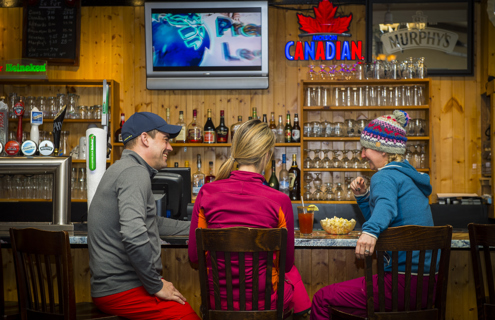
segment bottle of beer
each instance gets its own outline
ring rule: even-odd
[[[296,113],[294,116],[294,124],[292,130],[292,142],[300,142],[300,130],[298,114]]]
[[[279,184],[278,180],[276,176],[276,171],[275,160],[272,160],[272,173],[270,178],[268,182],[269,186],[274,189],[277,190],[279,190]]]
[[[277,127],[275,121],[275,116],[274,112],[271,112],[271,118],[269,126],[275,136],[276,138],[277,136]]]
[[[296,201],[301,200],[301,173],[299,168],[298,167],[296,158],[296,154],[292,154],[292,165],[289,171],[289,178],[290,182],[289,189],[289,196],[292,201]]]
[[[284,127],[285,138],[284,142],[287,143],[291,143],[292,141],[292,129],[290,117],[290,113],[288,111],[287,114],[287,118],[285,128]]]

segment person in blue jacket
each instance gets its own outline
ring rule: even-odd
[[[392,115],[384,115],[372,121],[362,132],[360,141],[362,146],[361,156],[367,159],[371,169],[378,171],[372,176],[369,189],[362,177],[358,177],[350,184],[366,222],[362,225],[362,233],[357,243],[355,251],[357,258],[362,259],[366,256],[373,254],[376,242],[381,233],[389,227],[409,225],[434,226],[428,198],[432,191],[429,175],[419,172],[405,160],[406,144],[407,140],[405,128],[409,120],[408,114],[400,110],[395,110]],[[334,284],[320,289],[313,297],[311,313],[311,319],[331,319],[330,312],[330,307],[348,307],[366,309],[366,291],[365,278],[356,279]],[[392,267],[390,257],[384,257],[385,268],[386,308],[391,309],[392,284],[391,273]],[[426,290],[430,272],[430,264],[425,262],[423,289]],[[402,251],[399,255],[399,273],[405,271],[406,255]],[[413,274],[417,272],[419,257],[419,252],[414,252],[412,269]],[[405,275],[399,274],[399,286],[405,286]],[[399,299],[401,309],[404,303],[403,291],[399,290]],[[377,274],[373,280],[374,292],[378,293]],[[411,290],[415,293],[416,279],[411,279]],[[416,296],[410,298],[412,307],[416,304]],[[378,309],[378,294],[375,298],[375,309]],[[430,262],[430,257],[427,252],[426,262]],[[426,306],[426,294],[422,305]]]

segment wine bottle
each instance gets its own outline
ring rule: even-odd
[[[216,130],[217,143],[227,143],[228,141],[228,136],[229,128],[225,125],[224,114],[224,110],[221,110],[220,113],[220,123]]]
[[[215,127],[212,120],[212,113],[211,109],[207,109],[207,120],[204,127],[204,143],[206,143],[211,144],[216,142],[216,134]]]
[[[289,190],[289,196],[292,201],[296,201],[301,200],[301,173],[299,168],[298,167],[296,158],[296,154],[292,154],[292,165],[289,171],[289,177],[290,181]]]
[[[274,189],[277,190],[279,190],[279,184],[278,180],[276,176],[276,171],[275,160],[272,160],[272,173],[270,178],[268,182],[269,186]]]
[[[282,169],[279,174],[279,191],[280,191],[288,195],[289,195],[289,174],[286,168],[286,156],[284,153],[282,156]]]

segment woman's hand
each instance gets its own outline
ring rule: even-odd
[[[367,256],[371,256],[373,254],[376,242],[377,239],[367,234],[363,233],[358,240],[357,243],[355,252],[358,259],[363,259]]]
[[[366,193],[367,189],[365,182],[365,181],[362,177],[358,177],[352,181],[350,185],[352,192],[353,190],[354,195],[362,195]]]

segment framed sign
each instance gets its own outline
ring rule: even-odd
[[[81,0],[24,0],[23,15],[23,26],[22,57],[25,58],[47,60],[49,65],[60,65],[79,66],[79,61],[81,18]]]
[[[394,55],[399,62],[411,57],[417,59],[424,56],[429,75],[433,76],[448,75],[473,75],[473,0],[435,0],[429,1],[405,0],[400,2],[392,0],[367,0],[367,31],[366,54],[367,59],[371,61],[382,55],[388,56]]]

